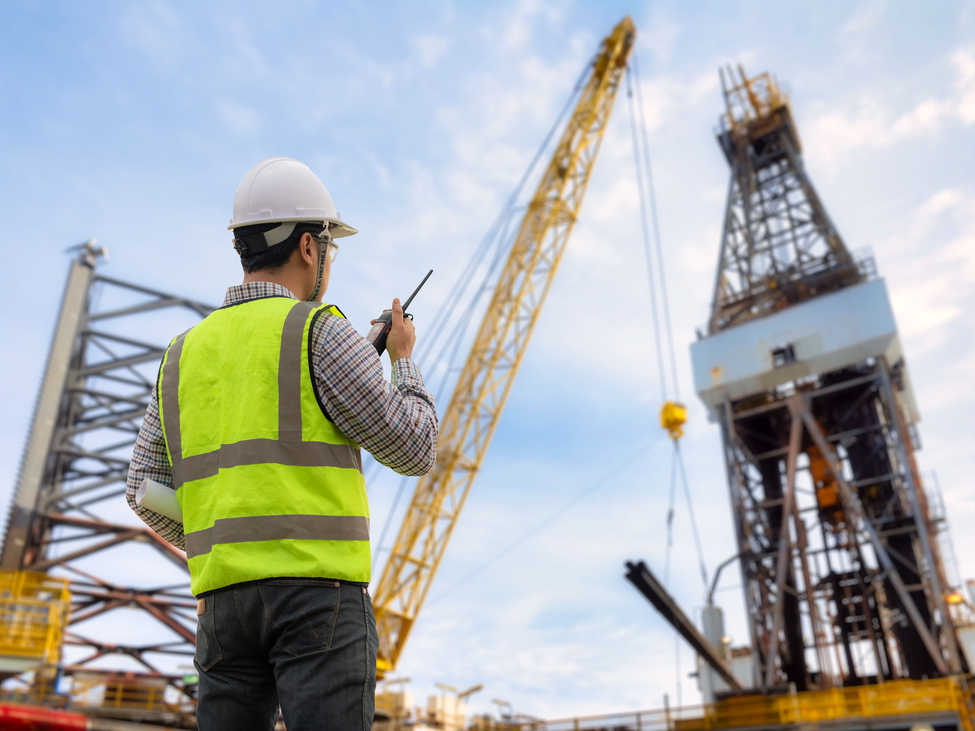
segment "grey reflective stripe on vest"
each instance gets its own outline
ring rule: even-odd
[[[316,540],[369,541],[369,518],[354,516],[286,515],[218,519],[211,528],[185,534],[185,544],[187,559],[209,553],[214,545],[247,542],[295,539]]]
[[[161,394],[166,441],[174,468],[181,458],[181,438],[179,416],[178,394],[179,382],[179,363],[184,340],[188,330],[178,336],[173,342],[169,349],[162,375]],[[181,483],[177,482],[176,487]]]
[[[346,445],[337,445],[321,442],[289,442],[270,439],[253,439],[223,445],[217,450],[184,458],[178,463],[174,463],[172,470],[175,485],[217,475],[219,469],[227,469],[241,465],[274,464],[315,467],[336,467],[362,470],[361,458],[357,451]]]
[[[318,304],[310,302],[299,302],[288,312],[283,329],[278,371],[279,401],[279,439],[256,439],[221,445],[218,450],[182,458],[179,418],[179,361],[186,332],[179,336],[170,347],[163,373],[161,394],[166,441],[170,451],[174,484],[177,489],[186,482],[203,479],[217,475],[219,470],[242,465],[275,464],[290,466],[335,467],[363,470],[359,450],[349,445],[340,445],[311,441],[302,441],[301,374],[307,362],[301,357],[305,323]]]
[[[279,440],[301,442],[302,438],[301,394],[301,372],[304,365],[301,358],[304,325],[317,303],[311,302],[300,302],[291,309],[286,318],[283,329],[278,372],[279,400]]]

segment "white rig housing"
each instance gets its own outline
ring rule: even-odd
[[[829,373],[867,359],[885,356],[891,367],[901,361],[902,385],[898,396],[907,424],[916,424],[920,419],[903,356],[895,321],[884,281],[877,279],[813,298],[772,314],[743,323],[693,343],[691,349],[696,392],[712,413],[726,400],[735,400],[765,391],[806,376]]]

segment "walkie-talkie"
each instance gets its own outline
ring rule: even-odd
[[[391,328],[392,314],[392,310],[385,310],[375,321],[373,326],[367,335],[366,340],[374,345],[380,357],[386,349],[387,338]],[[404,316],[413,319],[412,314],[407,314],[406,309],[419,291],[432,274],[432,268],[403,305]]]

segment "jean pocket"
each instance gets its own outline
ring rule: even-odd
[[[209,670],[222,659],[222,650],[216,637],[215,616],[212,597],[206,599],[207,608],[203,615],[198,616],[198,625],[197,630],[195,660],[200,669],[205,672]]]
[[[293,656],[297,656],[330,649],[340,604],[340,587],[327,584],[306,584],[299,585],[271,582],[258,584],[264,605],[267,623],[276,636],[276,645]]]

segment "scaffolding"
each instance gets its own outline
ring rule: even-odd
[[[192,325],[214,309],[204,304],[98,274],[95,269],[106,251],[90,242],[80,246],[71,264],[7,522],[0,568],[8,572],[35,572],[25,576],[49,575],[38,582],[70,582],[71,602],[63,644],[79,647],[81,656],[67,666],[68,672],[112,657],[132,659],[150,673],[160,673],[149,657],[154,653],[192,656],[195,646],[196,602],[189,592],[185,555],[139,523],[123,504],[130,455],[155,382],[155,373],[168,342],[158,338],[172,332],[174,319],[182,316]],[[168,642],[125,643],[110,635],[101,639],[80,634],[75,625],[124,609],[135,609],[176,636]],[[168,572],[178,578],[166,586],[134,586],[135,580],[157,581]],[[14,634],[18,616],[7,614],[0,632]],[[140,562],[135,570],[119,571],[135,561]],[[112,575],[127,574],[129,578],[112,580]],[[154,551],[140,551],[135,546],[148,546]]]

